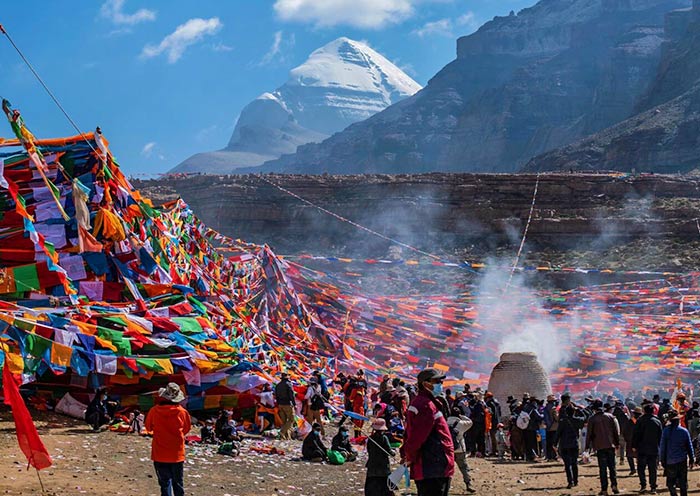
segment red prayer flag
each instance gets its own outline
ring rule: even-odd
[[[10,406],[12,410],[15,423],[16,433],[19,446],[26,457],[29,465],[33,466],[38,470],[46,468],[52,465],[52,461],[50,456],[37,432],[35,425],[20,393],[18,385],[8,366],[8,361],[6,358],[3,369],[3,379],[4,403]]]

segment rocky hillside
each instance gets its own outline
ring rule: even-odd
[[[663,43],[665,15],[672,10],[690,6],[690,0],[542,0],[534,6],[507,17],[494,18],[473,34],[459,39],[457,45],[457,59],[440,71],[421,92],[362,122],[358,123],[320,143],[301,146],[297,153],[266,164],[262,169],[292,172],[330,173],[456,171],[516,171],[533,157],[609,127],[631,115],[656,73]]]
[[[432,253],[474,260],[503,255],[510,264],[527,217],[536,179],[535,175],[482,174],[426,174],[389,176],[270,175],[264,181],[259,175],[171,177],[157,181],[137,181],[135,185],[157,200],[164,201],[181,195],[207,224],[231,236],[271,245],[280,253],[306,253],[364,258],[380,258],[397,255],[389,243],[329,216],[272,186],[271,181],[318,205],[388,236]],[[629,177],[594,174],[546,174],[541,176],[535,211],[528,238],[526,261],[530,264],[550,263],[567,265],[640,269],[700,267],[696,254],[700,246],[700,234],[695,219],[700,216],[700,190],[696,179],[672,176],[650,175]],[[403,258],[422,257],[404,249]]]
[[[637,107],[638,114],[618,124],[570,145],[536,157],[525,166],[525,170],[592,170],[601,169],[627,171],[685,171],[697,168],[700,164],[700,56],[700,1],[696,1],[694,9],[674,12],[668,16],[667,37],[670,41],[666,44],[658,71],[648,91],[643,97]]]
[[[243,109],[229,143],[223,150],[196,154],[174,168],[173,172],[229,173],[237,168],[258,166],[264,162],[295,151],[300,144],[319,142],[353,123],[366,119],[389,106],[417,92],[421,87],[400,69],[366,44],[343,37],[335,40],[313,52],[304,63],[290,71],[289,80],[275,91],[264,93]]]

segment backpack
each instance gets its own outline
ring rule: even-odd
[[[315,411],[322,410],[325,406],[325,404],[323,396],[318,394],[316,394],[311,398],[310,405],[311,409]]]
[[[328,450],[327,452],[327,456],[329,464],[334,465],[341,465],[345,463],[345,458],[341,452],[333,450]]]
[[[524,411],[521,411],[516,420],[516,426],[521,429],[525,431],[528,427],[530,422],[530,414],[527,412],[523,410]]]
[[[218,454],[226,455],[231,456],[236,456],[240,453],[235,443],[231,442],[223,442],[219,447],[217,451]]]

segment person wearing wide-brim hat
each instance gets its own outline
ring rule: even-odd
[[[411,477],[416,483],[418,490],[418,496],[447,496],[455,470],[454,447],[449,427],[442,409],[443,405],[437,398],[442,393],[442,383],[446,375],[436,368],[425,368],[417,376],[418,393],[407,410],[405,439],[401,449],[402,460],[410,467]]]
[[[371,424],[372,432],[367,441],[367,447],[368,459],[366,464],[367,472],[364,491],[364,496],[392,496],[394,493],[389,488],[387,479],[391,472],[390,461],[395,454],[391,446],[388,438],[386,434],[388,430],[385,419],[377,418]]]
[[[687,496],[688,492],[688,482],[687,477],[688,469],[693,467],[695,457],[691,439],[688,430],[680,425],[680,416],[676,410],[672,409],[667,413],[667,420],[669,424],[663,429],[659,452],[659,457],[661,464],[665,470],[667,487],[671,496],[677,496],[676,487],[680,489],[681,496]]]
[[[185,457],[185,437],[191,428],[190,414],[179,404],[186,398],[179,385],[172,382],[165,387],[159,389],[157,403],[148,413],[145,422],[145,428],[153,434],[151,454],[161,491],[161,496],[184,496],[184,490],[183,469]]]

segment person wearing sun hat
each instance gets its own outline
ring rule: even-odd
[[[410,467],[411,477],[416,483],[418,496],[447,496],[455,470],[454,447],[449,427],[443,409],[443,403],[436,399],[442,392],[442,383],[446,375],[436,368],[426,368],[417,375],[418,393],[407,410],[405,439],[401,449],[402,460]]]
[[[663,430],[661,440],[659,452],[659,457],[661,464],[664,468],[666,477],[667,487],[671,496],[677,496],[676,487],[680,489],[681,496],[687,496],[688,492],[688,468],[692,469],[695,458],[691,439],[688,431],[684,427],[680,426],[680,418],[678,412],[672,409],[667,413],[667,419],[669,423]]]
[[[394,493],[388,488],[387,479],[391,472],[390,461],[395,454],[386,435],[388,430],[385,419],[379,418],[375,418],[371,424],[372,432],[367,441],[367,446],[366,446],[368,457],[366,464],[367,471],[364,490],[364,496],[393,496]]]
[[[153,433],[151,455],[161,492],[161,496],[184,496],[184,482],[183,471],[185,456],[185,437],[191,428],[190,414],[179,404],[186,398],[178,384],[172,382],[158,390],[157,404],[149,411],[145,421],[145,426],[148,431]]]

